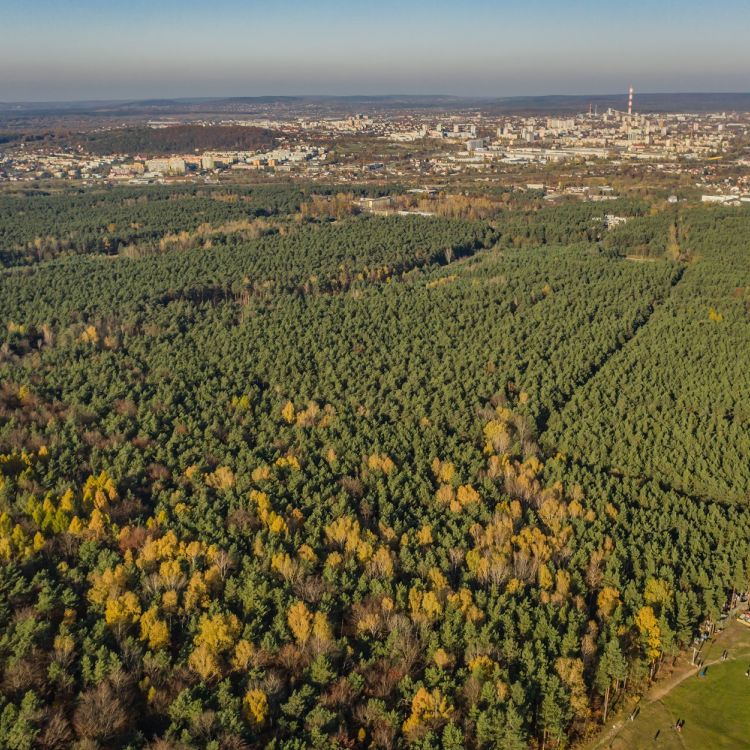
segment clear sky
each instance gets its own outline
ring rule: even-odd
[[[442,0],[263,0],[0,0],[0,101],[140,98],[285,94],[372,94],[407,93],[503,96],[554,93],[617,93],[633,83],[637,91],[750,91],[750,0]]]

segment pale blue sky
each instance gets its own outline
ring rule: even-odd
[[[715,3],[693,0],[537,0],[533,2],[497,0],[413,0],[369,2],[334,0],[215,0],[208,2],[189,0],[0,0],[0,101],[284,94],[336,94],[437,93],[497,96],[552,93],[615,93],[633,83],[638,91],[750,91],[750,0],[725,0]]]

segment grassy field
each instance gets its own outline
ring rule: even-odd
[[[694,668],[686,678],[664,694],[665,685],[658,684],[641,702],[641,709],[634,721],[630,722],[627,717],[618,717],[615,731],[609,731],[589,746],[589,750],[639,750],[643,748],[669,750],[714,750],[750,748],[750,680],[744,675],[750,666],[750,629],[734,622],[715,642],[706,646],[702,658],[706,664],[719,659],[725,648],[729,650],[729,660],[710,665],[704,678],[697,678]],[[680,734],[674,728],[678,718],[685,722]]]

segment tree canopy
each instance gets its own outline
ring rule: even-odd
[[[489,221],[431,217],[349,217],[334,221],[296,221],[301,194],[256,187],[225,201],[220,194],[161,189],[152,192],[47,196],[25,215],[6,197],[0,220],[4,252],[26,264],[0,273],[0,746],[11,748],[469,747],[488,748],[564,747],[657,673],[660,665],[720,615],[729,595],[750,586],[747,429],[750,214],[722,209],[680,209],[680,252],[654,251],[649,262],[633,262],[641,237],[608,242],[591,206],[521,210]],[[73,227],[79,209],[81,234],[108,220],[124,230],[117,247],[36,255],[18,251],[46,226]],[[258,232],[226,228],[249,212],[281,219]],[[186,242],[158,242],[184,231]]]

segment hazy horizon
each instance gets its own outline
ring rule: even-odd
[[[418,0],[405,7],[390,0],[375,5],[326,0],[313,6],[294,0],[286,0],[266,9],[256,2],[220,0],[209,7],[194,0],[111,2],[103,6],[90,0],[36,0],[31,7],[20,0],[6,0],[3,17],[6,42],[0,50],[0,102],[22,102],[284,95],[446,95],[490,98],[625,91],[632,82],[638,92],[745,92],[750,90],[750,51],[746,43],[750,12],[747,2],[731,0],[713,8],[693,0],[660,2],[658,9],[644,0],[633,0],[624,9],[621,4],[575,0],[564,5],[544,0],[527,9],[513,3],[472,0],[463,4]]]
[[[52,105],[118,103],[160,101],[192,101],[207,100],[307,98],[312,99],[350,99],[425,98],[448,98],[471,101],[483,100],[492,101],[500,101],[505,99],[542,98],[577,98],[588,97],[592,99],[618,97],[627,98],[627,89],[620,91],[590,91],[543,93],[522,93],[507,95],[474,95],[456,94],[450,91],[421,93],[407,92],[399,93],[387,92],[362,93],[356,91],[332,94],[314,92],[249,94],[236,93],[222,95],[166,96],[99,98],[51,99],[0,99],[0,104],[9,105]],[[635,90],[635,96],[658,96],[745,95],[750,93],[750,88],[743,90],[713,90],[647,91]]]

